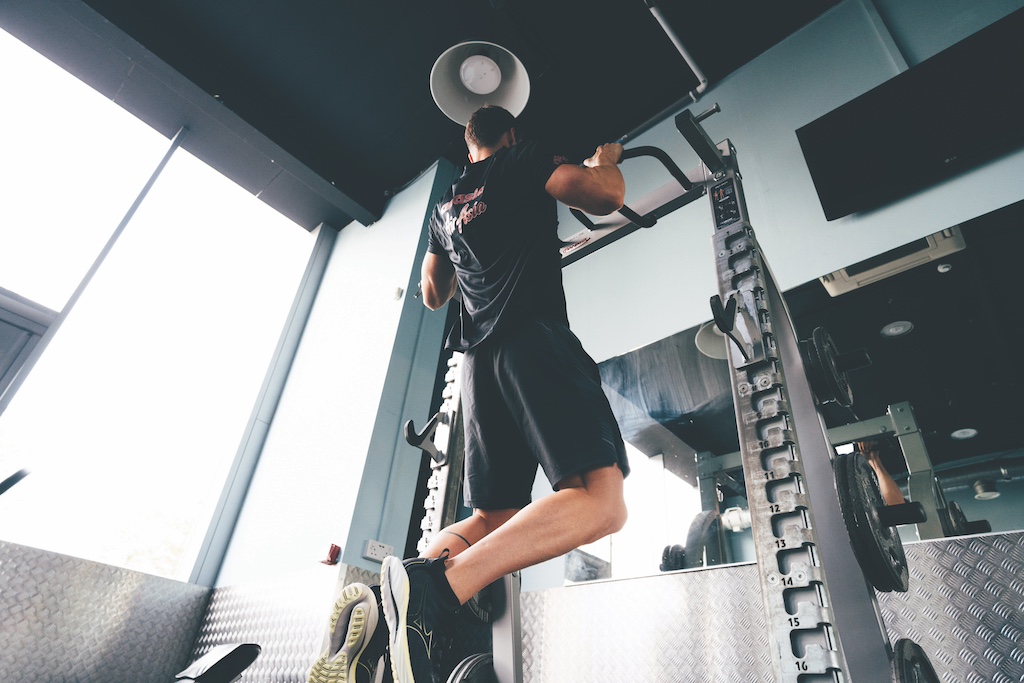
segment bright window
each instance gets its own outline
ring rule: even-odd
[[[0,498],[0,539],[187,581],[314,244],[313,236],[182,150],[178,149],[97,274],[0,419],[0,479],[24,467],[33,473]],[[0,70],[2,138],[0,160],[0,286],[59,312],[168,149],[170,141],[0,31],[0,63],[19,67]]]
[[[168,149],[169,140],[9,35],[0,30],[0,129],[4,130],[0,138],[0,286],[59,312]]]

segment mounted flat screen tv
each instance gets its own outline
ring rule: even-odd
[[[1024,146],[1024,8],[1011,14],[801,128],[796,133],[827,220],[876,209]]]

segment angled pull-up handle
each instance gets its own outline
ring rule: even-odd
[[[651,146],[640,146],[623,151],[621,160],[625,160],[643,156],[648,156],[656,158],[686,191],[693,187],[693,183],[679,168],[664,150]]]
[[[441,453],[433,442],[436,430],[442,416],[440,411],[433,415],[422,432],[417,432],[413,420],[408,420],[404,426],[404,434],[406,442],[410,445],[420,449],[439,465],[444,465],[447,461],[447,455]]]
[[[685,174],[663,150],[650,146],[641,146],[622,151],[621,161],[643,156],[649,156],[658,160],[681,186],[686,190],[692,189],[694,185]],[[620,214],[639,227],[646,228],[653,227],[658,221],[654,210],[645,215],[641,215],[625,205],[618,210]],[[571,212],[584,226],[593,231],[597,227],[585,213],[572,207]]]

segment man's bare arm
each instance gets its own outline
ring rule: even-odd
[[[624,204],[625,182],[617,165],[621,158],[622,148],[620,144],[606,144],[598,148],[593,156],[585,161],[583,167],[566,164],[557,167],[545,185],[545,190],[553,197],[568,206],[582,210],[593,215],[606,215],[620,208]]]
[[[424,258],[421,270],[421,287],[424,303],[430,310],[436,310],[443,306],[454,294],[457,288],[456,276],[454,267],[445,256],[427,252]]]

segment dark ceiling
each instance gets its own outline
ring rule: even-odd
[[[435,107],[427,82],[433,63],[446,48],[465,40],[486,40],[506,47],[521,59],[531,77],[531,97],[519,123],[522,135],[557,143],[568,157],[581,161],[599,144],[632,133],[686,97],[699,83],[643,0],[621,0],[617,2],[520,0],[379,0],[372,2],[337,0],[86,0],[85,4],[350,198],[371,217],[379,217],[388,199],[442,156],[461,164],[465,154],[460,128]],[[660,11],[711,83],[721,79],[831,7],[838,0],[724,0],[716,2],[666,1]]]

